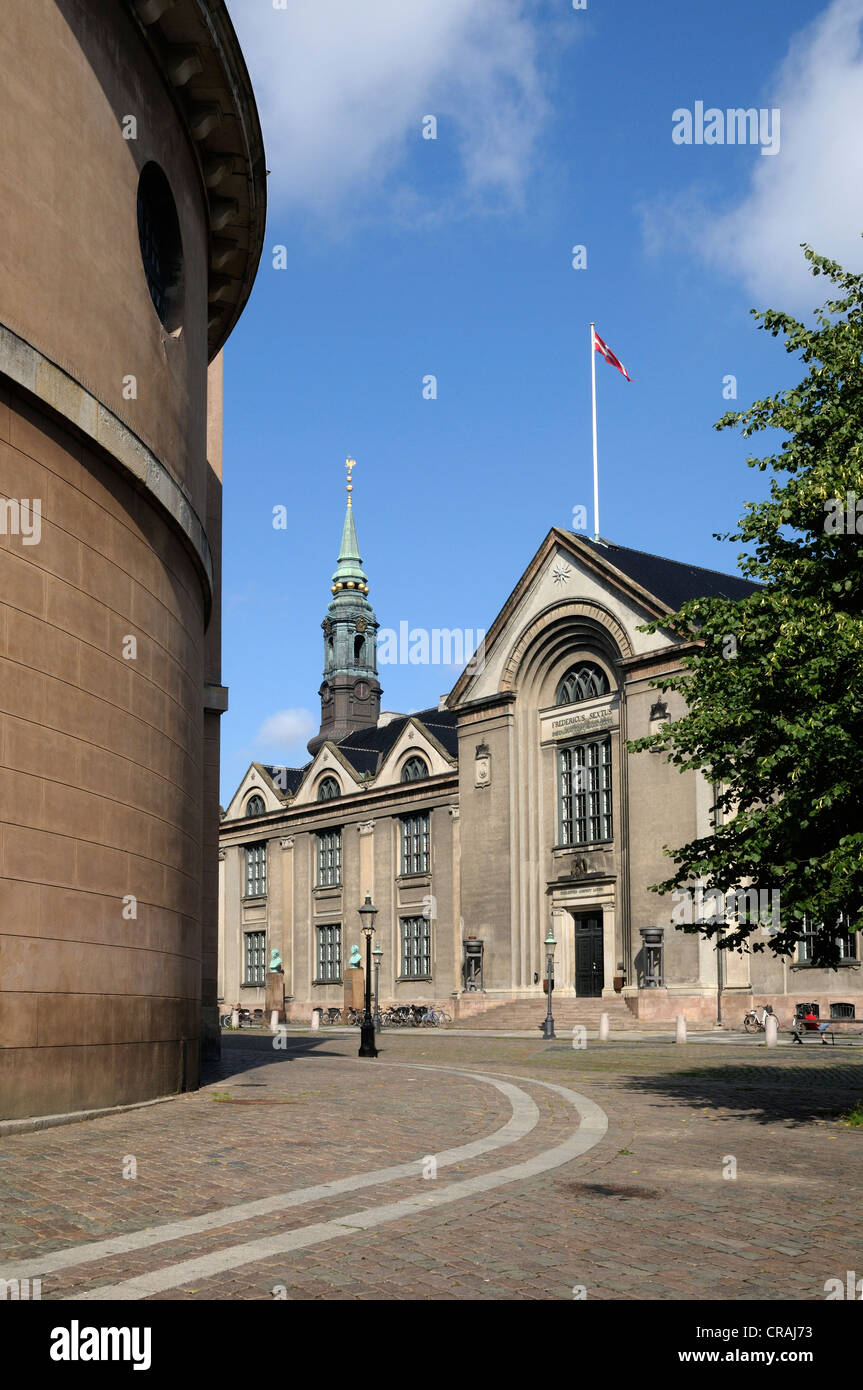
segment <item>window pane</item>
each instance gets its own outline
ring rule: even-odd
[[[431,928],[430,919],[421,916],[401,919],[402,978],[428,978],[431,974],[431,961],[430,942]]]
[[[266,843],[245,847],[245,896],[250,897],[266,895],[266,856],[267,848]]]
[[[329,886],[341,884],[341,829],[319,833],[318,841],[317,886]]]
[[[596,663],[584,662],[570,670],[561,682],[557,693],[557,705],[564,705],[584,701],[608,693],[609,683],[604,671]]]
[[[559,757],[559,814],[561,843],[578,845],[604,841],[612,838],[611,747],[608,737],[598,740],[586,741],[561,751]]]
[[[409,874],[428,872],[430,861],[430,816],[428,812],[403,818],[401,825],[402,847],[402,873]]]
[[[336,982],[341,979],[341,924],[333,924],[317,928],[317,954],[316,977],[318,981],[331,981]]]
[[[245,963],[244,984],[258,986],[265,984],[266,931],[245,932]]]

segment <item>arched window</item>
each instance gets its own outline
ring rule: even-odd
[[[411,756],[404,764],[401,775],[401,782],[404,783],[422,780],[429,777],[429,769],[424,759],[418,756]]]
[[[341,796],[341,789],[337,781],[334,777],[328,776],[323,778],[318,787],[317,798],[318,801],[324,801],[337,798]]]
[[[585,662],[572,668],[563,679],[558,688],[557,705],[566,705],[591,699],[608,693],[610,688],[606,673],[594,662]]]
[[[151,161],[144,165],[139,178],[137,198],[137,215],[141,255],[148,289],[155,309],[164,327],[171,333],[180,325],[183,289],[183,259],[182,242],[176,206],[167,178],[159,166]]]
[[[354,637],[354,664],[359,665],[364,664],[364,654],[365,638],[359,634]]]
[[[256,794],[250,797],[246,804],[245,813],[246,817],[251,817],[261,815],[266,812],[266,805],[262,796]]]

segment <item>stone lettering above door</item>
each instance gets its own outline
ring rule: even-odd
[[[576,737],[597,731],[611,729],[615,723],[615,716],[612,710],[606,709],[580,714],[574,714],[556,718],[547,716],[542,718],[542,737],[544,741],[550,738],[555,740]]]

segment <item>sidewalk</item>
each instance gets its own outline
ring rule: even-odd
[[[863,1134],[838,1122],[837,1113],[863,1098],[863,1061],[858,1050],[768,1050],[756,1039],[731,1039],[719,1049],[704,1035],[685,1047],[643,1046],[629,1038],[575,1050],[569,1042],[420,1030],[382,1034],[378,1060],[358,1060],[356,1031],[288,1034],[281,1049],[272,1034],[245,1032],[223,1038],[224,1060],[205,1088],[165,1103],[60,1129],[10,1136],[0,1143],[0,1278],[42,1277],[42,1299],[564,1299],[583,1287],[589,1299],[822,1299],[826,1280],[863,1268],[863,1215],[852,1197]]]
[[[460,1029],[453,1024],[434,1028],[390,1028],[382,1030],[376,1037],[426,1037],[432,1034],[436,1037],[530,1039],[541,1038],[540,1026],[530,1030],[476,1030]],[[686,1045],[706,1043],[766,1047],[764,1033],[750,1034],[715,1028],[710,1031],[689,1032]],[[615,1031],[611,1029],[608,1041],[621,1044],[668,1043],[676,1044],[676,1034],[673,1025],[668,1032]],[[321,1024],[316,1031],[307,1024],[288,1024],[275,1031],[292,1035],[307,1036],[312,1035],[355,1036],[359,1043],[359,1030],[357,1026]],[[222,1029],[222,1037],[257,1035],[271,1037],[277,1034],[267,1027],[243,1027],[239,1030]],[[848,1035],[839,1039],[835,1045],[838,1049],[850,1044],[863,1052],[863,1036]],[[785,1030],[785,1037],[780,1030],[776,1047],[796,1046],[790,1036],[789,1030]],[[587,1041],[599,1044],[597,1030],[585,1031]],[[557,1030],[557,1039],[572,1040],[572,1031]],[[816,1040],[812,1038],[803,1042],[802,1047],[812,1048]]]

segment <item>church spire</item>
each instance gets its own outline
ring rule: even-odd
[[[380,711],[381,688],[377,676],[376,638],[378,622],[368,598],[369,584],[362,565],[352,503],[354,458],[346,459],[347,480],[347,503],[338,560],[331,584],[332,599],[322,624],[325,645],[324,678],[319,693],[321,700],[321,724],[319,732],[307,745],[312,756],[327,739],[337,741],[355,729],[376,724]]]
[[[347,504],[337,568],[333,576],[331,591],[334,595],[342,590],[355,589],[366,595],[370,592],[367,578],[363,570],[355,524],[352,502],[352,471],[356,464],[355,460],[349,457],[346,461],[347,479]]]

